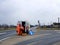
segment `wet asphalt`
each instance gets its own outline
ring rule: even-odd
[[[48,34],[46,35],[45,35],[41,37],[42,36],[32,39],[21,42],[19,42],[16,44],[13,45],[52,45],[57,42],[60,42],[60,31],[48,30],[50,31],[46,30],[41,30],[40,32],[39,30],[37,34],[39,35],[42,34]],[[35,31],[34,33],[36,33]],[[33,36],[33,35],[32,34],[32,36]]]
[[[42,36],[32,39],[21,42],[19,42],[16,44],[13,45],[52,45],[57,42],[60,42],[60,31],[50,30],[43,30],[37,31],[36,29],[32,29],[34,33],[32,36],[36,34],[38,35],[43,34],[48,34],[46,35],[45,35],[41,37]],[[0,36],[0,40],[5,38],[10,37],[16,35],[16,31],[14,30],[9,31],[3,32],[6,34],[1,34]]]
[[[6,31],[1,34],[0,35],[0,40],[1,40],[8,37],[14,36],[16,33],[16,31],[14,30],[9,30],[7,31]]]

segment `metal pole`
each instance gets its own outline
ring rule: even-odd
[[[59,16],[58,18],[58,31],[59,29]]]
[[[58,18],[58,24],[59,22],[59,16]]]
[[[40,28],[40,23],[38,19],[38,24]]]

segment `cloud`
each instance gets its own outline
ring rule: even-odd
[[[40,20],[41,23],[45,23],[46,24],[50,22],[50,21],[55,22],[57,22],[57,17],[60,17],[60,0],[0,0],[1,4],[0,2],[0,22],[1,20],[0,24],[3,23],[12,24],[16,24],[18,20],[27,20],[32,24],[37,24],[37,20]]]

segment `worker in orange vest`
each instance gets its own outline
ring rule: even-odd
[[[17,24],[16,31],[18,35],[22,35],[22,30],[24,30],[24,29],[21,24]]]

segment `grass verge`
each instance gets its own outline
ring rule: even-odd
[[[10,28],[6,29],[0,28],[0,32],[4,32],[10,30],[16,30],[16,28]]]

